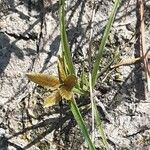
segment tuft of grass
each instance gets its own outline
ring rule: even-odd
[[[95,84],[96,83],[98,74],[99,66],[102,60],[102,58],[104,51],[105,46],[111,29],[118,7],[120,3],[120,0],[115,0],[114,6],[105,29],[103,37],[96,56],[96,60],[93,66],[91,81],[92,85],[91,86],[93,92]],[[65,61],[68,68],[67,68],[69,73],[71,74],[75,74],[75,71],[72,59],[71,52],[69,46],[69,44],[66,32],[65,21],[65,13],[64,6],[65,0],[59,0],[60,8],[60,30],[61,38],[62,54],[64,54]],[[74,117],[78,124],[87,143],[90,150],[96,149],[95,148],[95,147],[91,140],[88,132],[84,121],[78,108],[76,103],[74,99],[69,103],[70,107],[70,108],[74,116]],[[94,101],[94,112],[96,123],[100,133],[105,149],[109,149],[108,143],[103,128],[99,113],[96,105]]]
[[[56,83],[53,86],[57,85],[57,84],[61,83],[61,86],[59,86],[59,92],[58,92],[52,97],[48,97],[48,101],[46,101],[49,106],[50,106],[54,104],[59,101],[61,97],[67,99],[68,97],[68,102],[73,115],[79,127],[86,142],[88,146],[89,150],[95,150],[95,146],[91,140],[88,130],[78,107],[74,98],[71,94],[72,91],[71,91],[75,83],[73,79],[75,80],[75,70],[69,45],[69,44],[66,31],[65,22],[65,10],[64,8],[65,4],[65,0],[59,0],[59,9],[60,25],[61,45],[62,51],[62,55],[64,62],[65,66],[64,71],[68,76],[68,80],[64,80],[63,82],[58,80],[53,76],[47,76],[39,74],[27,74],[28,76],[33,82],[44,85],[46,84],[47,86],[47,79],[48,79],[50,83],[48,86],[52,86],[52,84],[52,83]],[[94,64],[90,80],[89,82],[93,84],[86,88],[88,91],[90,87],[90,89],[92,94],[95,84],[96,83],[98,74],[99,66],[102,60],[102,54],[103,56],[105,46],[115,17],[120,1],[121,0],[115,0],[115,3],[112,11],[110,16],[103,36],[102,41],[99,47],[98,53],[96,56],[96,60]],[[106,136],[104,132],[102,124],[99,113],[96,105],[94,100],[93,103],[93,110],[97,126],[99,130],[100,134],[102,138],[102,141],[106,150],[109,150],[109,146],[107,142]],[[87,81],[83,81],[86,77],[86,76],[83,69],[82,79],[81,80],[82,84],[77,84],[76,87],[75,91],[81,94],[83,94],[84,90],[84,83],[86,82],[86,86],[90,85]],[[70,88],[67,87],[71,84],[68,83],[72,84]],[[58,78],[61,79],[61,77]]]
[[[69,73],[71,74],[75,74],[75,71],[72,59],[71,52],[69,47],[69,43],[67,37],[65,25],[65,13],[64,6],[65,0],[59,0],[60,14],[59,12],[60,20],[60,26],[61,42],[62,50],[62,54],[64,54],[66,65],[67,63]],[[90,150],[95,150],[95,147],[90,138],[90,136],[88,132],[87,128],[81,114],[77,105],[74,98],[69,102],[69,104],[70,108],[79,127],[82,133],[84,138],[85,138],[86,142],[87,143]]]

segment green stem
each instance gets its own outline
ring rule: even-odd
[[[102,122],[100,118],[100,115],[97,109],[97,107],[95,103],[94,101],[94,106],[95,110],[94,108],[95,112],[94,115],[95,113],[95,118],[98,129],[102,139],[104,146],[106,150],[109,150],[109,146],[107,140],[107,138],[105,134]]]
[[[95,147],[92,142],[89,136],[87,129],[85,125],[85,123],[82,117],[78,107],[75,101],[76,100],[72,100],[70,103],[69,102],[70,108],[73,114],[75,119],[79,126],[86,141],[89,147],[89,150],[96,150]]]

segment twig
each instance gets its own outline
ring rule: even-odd
[[[144,55],[144,56],[139,57],[135,58],[131,58],[123,59],[118,63],[112,66],[111,65],[111,69],[116,68],[122,66],[126,66],[141,62],[142,61],[147,57],[148,59],[149,57],[149,49]]]
[[[140,32],[141,32],[140,36],[140,40],[141,44],[140,42],[141,46],[141,57],[142,57],[144,56],[146,52],[145,43],[145,37],[144,39],[145,35],[145,31],[144,27],[145,29],[144,22],[144,0],[138,0],[138,1],[140,5],[140,10],[139,8],[140,16]],[[148,89],[147,89],[149,93],[150,91],[150,75],[149,70],[148,57],[146,56],[143,61],[144,61],[144,66],[145,74],[147,81]]]

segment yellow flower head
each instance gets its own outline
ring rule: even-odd
[[[73,95],[72,90],[76,83],[77,83],[77,79],[75,75],[69,75],[67,76],[64,70],[64,66],[62,58],[58,57],[58,77],[57,77],[53,75],[44,74],[40,73],[28,73],[26,74],[29,79],[35,83],[45,87],[51,88],[49,89],[54,90],[51,95],[47,97],[44,101],[44,107],[47,107],[52,106],[56,104],[63,98],[67,100],[69,100],[71,99]]]

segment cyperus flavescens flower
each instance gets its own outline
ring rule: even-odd
[[[62,58],[58,57],[58,77],[57,77],[53,75],[44,74],[40,73],[28,73],[26,74],[29,79],[35,83],[45,87],[47,87],[53,91],[51,95],[46,98],[45,97],[44,103],[44,107],[47,107],[52,106],[56,104],[63,98],[67,100],[69,100],[71,99],[73,95],[72,90],[76,83],[77,83],[77,79],[76,76],[72,75],[66,75],[65,70],[64,72],[64,67]]]

